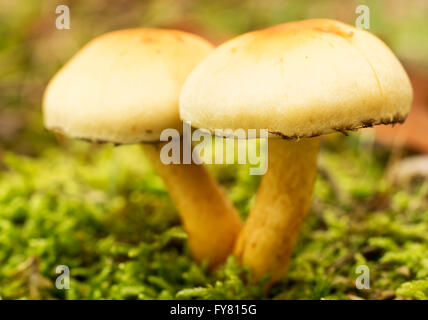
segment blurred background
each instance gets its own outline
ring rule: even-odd
[[[74,53],[91,39],[108,31],[125,28],[146,27],[176,28],[199,34],[218,44],[241,33],[270,26],[288,21],[319,17],[336,19],[354,25],[358,15],[355,11],[357,6],[363,4],[368,5],[370,12],[370,31],[376,34],[386,42],[401,59],[407,69],[415,89],[415,107],[405,129],[392,131],[384,128],[379,130],[380,140],[391,143],[395,140],[404,141],[417,150],[428,151],[428,140],[425,136],[428,117],[425,105],[427,101],[428,37],[428,4],[425,0],[323,1],[286,1],[276,0],[222,1],[159,0],[153,1],[122,0],[112,1],[103,0],[85,1],[46,1],[27,0],[23,1],[0,1],[0,98],[0,139],[10,148],[28,153],[35,152],[36,147],[31,143],[31,139],[25,139],[27,133],[33,137],[36,133],[40,139],[49,139],[49,135],[45,135],[40,125],[40,103],[44,87],[50,78]],[[71,13],[71,30],[59,30],[55,29],[56,6],[61,4],[69,6]]]
[[[180,29],[198,34],[218,44],[242,33],[290,21],[317,17],[337,19],[355,26],[357,5],[367,5],[370,10],[370,30],[386,42],[399,57],[408,73],[414,89],[414,101],[411,113],[404,125],[380,126],[350,136],[330,135],[324,141],[313,208],[300,240],[289,275],[267,298],[336,298],[363,299],[428,298],[428,184],[428,160],[424,154],[428,152],[428,2],[424,0],[375,0],[369,1],[313,0],[224,0],[202,1],[180,0],[75,0],[71,1],[3,0],[0,4],[0,298],[204,298],[254,298],[267,297],[259,290],[249,285],[232,259],[223,269],[213,275],[191,261],[175,210],[161,182],[146,162],[143,153],[135,146],[114,148],[109,145],[95,145],[58,138],[43,129],[41,107],[42,94],[49,79],[89,40],[111,30],[140,27],[156,27]],[[232,166],[210,167],[244,217],[251,206],[259,179],[248,175],[248,168]],[[365,292],[355,291],[353,267],[360,262],[370,265],[377,283],[376,288]],[[54,290],[55,268],[59,263],[73,267],[72,288],[67,291]],[[67,5],[70,9],[70,30],[56,30],[57,5]]]

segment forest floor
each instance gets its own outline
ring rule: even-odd
[[[93,145],[83,142],[64,142],[61,147],[46,148],[39,157],[22,156],[11,152],[4,153],[0,181],[0,296],[4,299],[38,298],[59,299],[168,299],[172,298],[251,299],[267,298],[272,299],[428,299],[428,184],[414,182],[396,187],[389,181],[387,171],[394,154],[366,139],[354,134],[346,137],[336,134],[324,140],[320,156],[319,173],[312,206],[298,241],[287,276],[267,293],[262,292],[262,283],[253,284],[249,271],[240,267],[232,257],[214,273],[210,273],[204,265],[195,263],[191,258],[177,213],[160,178],[154,173],[138,146]],[[222,184],[244,218],[251,207],[260,177],[249,175],[246,165],[219,165],[209,167]],[[71,272],[70,290],[55,289],[56,269],[58,265],[67,265]],[[356,289],[357,269],[362,264],[370,269],[370,289]]]

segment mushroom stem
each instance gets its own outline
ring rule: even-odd
[[[312,138],[295,141],[287,141],[280,139],[269,139],[268,158],[268,170],[263,177],[258,190],[254,206],[236,243],[235,253],[244,265],[249,265],[256,280],[260,280],[265,274],[270,274],[269,285],[279,280],[286,272],[291,255],[303,221],[309,209],[317,170],[317,156],[319,149],[319,138]]]
[[[160,151],[163,144],[155,144],[151,145],[145,144],[143,148],[152,165],[163,180],[173,201],[177,208],[185,229],[188,234],[188,242],[194,258],[199,261],[207,260],[210,266],[215,267],[222,263],[233,250],[234,245],[241,228],[241,221],[238,213],[219,185],[203,165],[191,164],[163,164],[160,159]]]

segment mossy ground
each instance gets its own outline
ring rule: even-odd
[[[60,148],[46,148],[37,159],[5,152],[0,177],[0,296],[4,299],[41,298],[50,299],[170,299],[176,298],[251,299],[267,298],[280,299],[382,299],[403,298],[428,299],[428,186],[424,184],[397,188],[388,185],[384,174],[392,154],[380,147],[366,142],[354,134],[349,137],[334,135],[324,141],[320,159],[320,173],[316,185],[312,208],[305,223],[287,276],[265,295],[260,284],[251,284],[251,274],[230,258],[225,265],[213,273],[191,259],[183,230],[174,207],[161,181],[153,171],[138,146],[96,146],[82,142],[68,143]],[[252,205],[259,178],[248,174],[248,167],[241,165],[210,167],[244,217]],[[71,270],[70,290],[55,289],[55,267],[66,264]],[[367,265],[370,269],[370,290],[358,290],[355,285],[357,265]]]

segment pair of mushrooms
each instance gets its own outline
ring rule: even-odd
[[[400,63],[387,46],[372,34],[333,20],[316,19],[289,23],[238,36],[215,49],[203,39],[180,31],[147,29],[139,29],[113,32],[96,39],[79,52],[50,82],[44,98],[45,124],[47,128],[77,138],[118,143],[153,143],[144,145],[145,152],[164,181],[177,207],[189,236],[189,245],[195,258],[217,266],[233,251],[243,264],[250,266],[257,280],[268,272],[272,284],[285,274],[302,223],[309,208],[316,175],[319,136],[337,131],[342,132],[375,125],[403,122],[410,108],[412,97],[410,82]],[[268,129],[270,134],[268,149],[268,171],[263,177],[251,212],[242,229],[238,214],[211,176],[200,164],[164,165],[159,160],[159,133],[166,128],[180,128],[181,120],[190,121],[193,127],[208,129]]]

